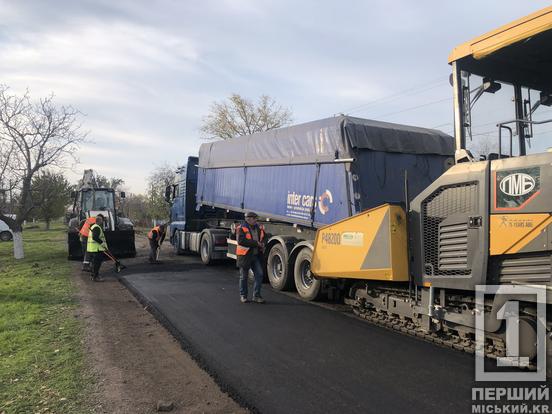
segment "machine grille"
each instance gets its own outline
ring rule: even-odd
[[[446,276],[469,275],[471,271],[468,265],[467,258],[468,230],[467,223],[469,214],[476,212],[477,207],[478,185],[476,181],[440,187],[422,202],[422,226],[424,261],[424,273],[429,276]],[[466,214],[466,222],[440,226],[442,221],[455,214]]]
[[[552,271],[551,257],[549,252],[544,254],[530,255],[522,255],[514,257],[501,257],[498,262],[498,275],[500,283],[522,282],[526,283],[535,282],[550,282]]]
[[[464,272],[469,270],[467,264],[468,227],[466,222],[461,224],[457,224],[444,226],[444,225],[439,226],[439,252],[438,256],[439,262],[439,272],[446,272],[457,271]]]

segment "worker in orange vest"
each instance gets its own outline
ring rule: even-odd
[[[152,228],[149,232],[147,236],[149,240],[150,246],[149,262],[153,264],[154,263],[159,263],[158,258],[159,250],[165,238],[166,232],[166,228],[164,224],[162,224]]]
[[[90,258],[87,249],[88,239],[91,226],[96,223],[96,217],[89,217],[81,222],[80,229],[79,229],[81,245],[82,246],[83,258],[82,270],[86,271],[90,270]]]
[[[248,275],[250,269],[254,272],[253,302],[260,303],[266,302],[261,295],[261,288],[264,275],[262,263],[262,256],[264,252],[265,233],[263,225],[257,224],[257,214],[253,212],[248,212],[245,216],[245,223],[237,227],[236,232],[236,238],[238,243],[236,251],[237,259],[237,264],[240,270],[239,288],[240,294],[240,300],[243,304],[248,302]]]

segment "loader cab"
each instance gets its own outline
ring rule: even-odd
[[[128,219],[118,216],[115,203],[115,190],[108,188],[84,188],[74,194],[75,198],[72,217],[69,222],[73,227],[84,219],[101,214],[106,217],[105,230],[112,231],[119,227],[123,227],[125,230],[132,229],[133,225]]]
[[[115,209],[115,202],[114,191],[109,189],[91,189],[89,190],[83,190],[81,194],[82,194],[82,208],[84,211],[95,210],[101,210],[103,211],[108,210],[113,212]]]
[[[98,189],[84,189],[79,192],[75,201],[75,212],[77,213],[80,220],[87,218],[87,213],[91,211],[108,211],[114,214],[115,210],[115,193],[113,189],[108,189],[100,188]]]

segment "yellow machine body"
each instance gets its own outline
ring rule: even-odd
[[[531,214],[492,214],[490,217],[490,254],[494,255],[513,254],[523,252],[526,247],[533,247],[528,251],[536,251],[535,247],[530,245],[535,241],[552,225],[552,215],[545,213],[533,213]],[[545,250],[546,244],[542,249]]]
[[[477,37],[456,47],[449,56],[449,63],[466,57],[471,56],[475,59],[482,59],[515,43],[523,41],[531,37],[552,29],[552,5],[543,9],[517,20],[496,29],[483,35]]]
[[[408,281],[407,221],[404,209],[400,206],[385,204],[319,229],[316,235],[311,270],[317,277],[326,278],[340,278],[393,281]]]

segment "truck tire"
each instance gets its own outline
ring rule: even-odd
[[[310,301],[314,301],[319,297],[321,289],[321,281],[314,278],[310,271],[312,256],[312,250],[306,247],[299,251],[296,257],[294,265],[294,278],[297,291],[302,299]]]
[[[273,289],[280,291],[292,289],[293,283],[293,279],[287,259],[285,248],[281,243],[277,243],[272,246],[269,252],[267,260],[266,268],[268,279]]]
[[[2,231],[4,232],[0,232],[0,240],[6,242],[12,240],[12,235],[11,233],[7,231]]]
[[[201,237],[200,248],[200,254],[202,262],[206,265],[210,265],[213,263],[212,254],[213,245],[212,238],[210,233],[206,233]]]

